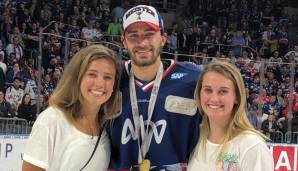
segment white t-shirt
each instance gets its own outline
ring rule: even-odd
[[[262,141],[258,136],[251,132],[246,131],[246,132],[237,136],[231,140],[228,144],[227,152],[224,153],[219,162],[216,163],[216,155],[213,154],[217,152],[218,144],[215,144],[207,140],[206,149],[206,161],[202,158],[202,154],[197,155],[193,155],[190,160],[188,166],[188,171],[201,171],[199,170],[206,171],[244,171],[267,171],[274,170],[274,164],[272,156],[265,142]]]
[[[99,39],[102,35],[100,31],[95,28],[91,28],[85,27],[82,29],[83,38],[87,39],[85,40],[93,41],[97,38]]]
[[[28,162],[39,167],[43,168],[48,171],[78,171],[83,167],[90,157],[95,146],[98,137],[93,137],[81,132],[68,122],[61,111],[53,107],[49,107],[40,114],[34,125],[26,146],[26,148],[23,159]],[[104,171],[108,168],[110,157],[110,144],[109,139],[105,131],[103,131],[97,148],[95,153],[88,165],[82,170],[89,171]]]

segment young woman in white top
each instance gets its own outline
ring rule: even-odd
[[[267,138],[262,134],[253,128],[246,116],[246,93],[242,77],[238,69],[233,65],[227,62],[215,60],[206,66],[202,74],[197,83],[195,97],[199,110],[203,116],[203,119],[200,128],[200,138],[189,162],[188,171],[210,170],[215,171],[255,171],[274,170],[272,156],[265,142]]]
[[[107,170],[110,158],[110,146],[109,139],[103,128],[105,121],[113,116],[119,109],[119,92],[118,88],[119,74],[119,66],[117,62],[116,57],[112,50],[100,45],[93,45],[82,49],[72,58],[66,69],[53,94],[50,99],[50,106],[43,112],[39,116],[33,127],[32,131],[28,140],[25,152],[23,158],[23,171],[41,171],[45,170],[54,171],[67,171],[86,170],[90,171],[101,170]]]

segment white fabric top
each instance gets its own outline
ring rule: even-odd
[[[202,154],[192,156],[189,162],[188,171],[208,170],[217,171],[257,171],[274,170],[274,164],[272,156],[269,149],[266,144],[266,143],[262,141],[260,137],[251,132],[247,132],[244,133],[237,136],[231,140],[228,144],[227,152],[224,153],[222,158],[221,158],[220,162],[215,163],[216,159],[216,155],[212,155],[218,151],[216,151],[219,146],[220,145],[212,143],[209,141],[207,141],[206,148],[206,161],[202,158]]]
[[[28,93],[30,95],[31,99],[31,105],[36,104],[37,100],[37,94],[38,96],[37,91],[38,87],[37,86],[37,82],[33,79],[28,79],[28,80],[25,87],[24,92],[24,93]]]
[[[78,171],[83,167],[90,157],[95,146],[97,138],[83,133],[79,131],[72,125],[68,122],[61,111],[53,107],[49,107],[43,112],[39,116],[34,125],[27,144],[23,159],[28,162],[49,171]],[[84,170],[89,171],[104,171],[108,168],[110,157],[110,144],[109,139],[105,131],[103,131],[96,151],[92,159]]]
[[[94,38],[100,38],[102,35],[100,31],[95,28],[92,28],[84,27],[82,30],[83,39],[84,37],[85,39],[91,41],[96,39]]]
[[[20,105],[24,94],[24,90],[22,88],[16,89],[15,90],[14,86],[10,86],[6,91],[5,96],[6,101],[10,103],[11,104],[13,108],[18,105]]]
[[[7,65],[3,62],[0,61],[0,68],[2,68],[4,74],[6,74],[7,70]],[[0,50],[0,52],[1,52],[1,51]]]

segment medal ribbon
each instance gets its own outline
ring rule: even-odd
[[[163,75],[163,65],[160,61],[160,65],[155,79],[150,97],[148,109],[148,117],[146,131],[144,127],[144,124],[140,125],[140,114],[139,114],[137,98],[135,86],[135,82],[134,75],[132,70],[131,68],[130,75],[129,85],[130,93],[131,105],[134,123],[135,125],[135,132],[138,139],[139,150],[139,154],[138,159],[139,165],[145,158],[145,156],[149,149],[148,147],[150,142],[148,142],[148,134],[150,122],[152,117],[155,104],[160,86]],[[143,131],[141,131],[142,136],[141,134],[142,141],[141,148],[140,145],[140,141],[139,137],[140,133],[140,129],[141,130],[145,130],[145,134],[144,136]]]

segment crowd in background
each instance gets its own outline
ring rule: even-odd
[[[193,5],[188,5],[189,9],[184,12],[191,20],[186,19],[182,25],[186,25],[182,31],[178,31],[180,27],[178,23],[173,23],[172,28],[168,29],[168,43],[166,49],[171,52],[189,54],[177,56],[178,60],[191,60],[199,65],[209,61],[208,57],[213,57],[227,59],[234,63],[240,69],[247,88],[248,99],[248,117],[254,126],[273,138],[277,131],[285,135],[287,131],[298,132],[298,44],[297,40],[298,36],[298,32],[295,32],[298,24],[297,15],[290,16],[285,8],[287,5],[286,1],[269,1],[265,0],[259,1],[249,1],[245,0],[237,1],[232,0],[228,1],[222,0],[217,1],[203,1],[199,6],[199,10],[192,9]],[[289,116],[291,120],[291,127],[288,126]],[[264,61],[264,66],[260,63]],[[258,124],[260,120],[262,124]]]
[[[198,10],[191,5],[184,12],[185,18],[182,22],[176,22],[166,29],[168,36],[168,41],[163,51],[173,53],[172,55],[164,54],[162,58],[172,58],[174,54],[182,54],[175,59],[191,61],[201,65],[209,61],[212,57],[229,59],[237,65],[241,72],[247,88],[248,98],[248,117],[253,125],[268,135],[273,134],[278,130],[284,134],[288,131],[288,117],[293,115],[291,131],[298,131],[298,49],[297,36],[291,32],[298,24],[297,16],[290,16],[285,8],[285,1],[255,0],[251,1],[245,0],[238,1],[232,0],[197,1]],[[116,6],[111,7],[108,1],[99,1],[75,0],[71,1],[55,0],[31,0],[17,1],[5,0],[0,3],[0,59],[0,117],[16,117],[25,119],[32,124],[36,118],[36,102],[40,103],[41,111],[46,108],[48,100],[61,76],[65,65],[65,61],[70,59],[79,49],[94,42],[111,42],[117,44],[114,48],[121,45],[119,36],[122,32],[122,16],[127,8],[137,2],[124,0]],[[37,62],[39,51],[40,29],[45,33],[41,44],[42,54],[42,69],[38,70]],[[37,77],[39,73],[41,77],[41,93],[38,97],[38,90]],[[261,112],[263,122],[261,126],[257,123]],[[264,61],[266,65],[261,65],[260,61]],[[69,43],[66,43],[65,38],[69,38]]]

